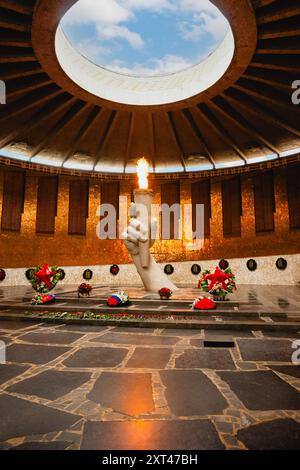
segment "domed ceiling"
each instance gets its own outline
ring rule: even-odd
[[[299,105],[292,98],[300,72],[300,5],[298,0],[218,0],[211,1],[228,20],[230,27],[216,49],[201,62],[164,74],[153,76],[138,76],[118,70],[108,70],[92,62],[69,42],[60,22],[77,0],[0,0],[0,79],[6,84],[7,105],[0,105],[0,161],[31,167],[47,166],[63,172],[76,171],[86,174],[133,173],[138,157],[147,156],[155,173],[170,174],[198,173],[250,166],[291,159],[300,153]]]

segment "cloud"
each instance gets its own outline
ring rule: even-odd
[[[144,42],[140,34],[130,30],[125,26],[119,24],[127,21],[134,16],[133,12],[129,7],[129,3],[132,1],[138,2],[140,0],[108,0],[80,0],[71,8],[63,20],[63,27],[77,24],[92,24],[95,28],[98,38],[107,41],[122,39],[126,40],[131,46],[138,49],[144,47]]]
[[[172,1],[168,0],[122,0],[121,1],[124,6],[125,4],[128,9],[144,10],[159,11],[167,10],[171,10],[175,11],[177,7],[176,4],[177,2]]]
[[[192,21],[179,22],[179,27],[182,37],[188,41],[198,41],[205,35],[210,35],[215,43],[220,41],[224,37],[229,26],[228,22],[219,10],[208,0],[180,0],[180,6],[183,11],[191,11],[193,14]]]
[[[117,24],[129,20],[132,15],[131,10],[122,5],[118,0],[79,0],[68,12],[63,19],[63,24],[74,24],[93,23],[97,25],[108,23],[113,24]]]
[[[199,41],[203,54],[199,61],[214,49],[216,45],[225,35],[228,23],[219,10],[208,0],[79,0],[69,11],[62,21],[62,25],[65,31],[71,32],[73,39],[73,43],[82,54],[100,65],[122,73],[142,75],[154,75],[172,73],[187,68],[196,62],[175,53],[168,54],[162,53],[160,58],[157,53],[151,57],[151,44],[147,43],[140,32],[134,31],[134,25],[140,11],[145,11],[156,13],[168,13],[170,20],[174,20],[174,24],[178,26],[178,32],[177,37],[172,38],[175,42],[181,36],[187,43]],[[129,54],[123,47],[125,41],[131,48],[142,52],[141,63],[137,63],[139,59],[134,59],[132,50]],[[82,25],[86,25],[90,30],[90,38],[85,38],[80,34]],[[133,65],[129,69],[123,61],[121,55],[123,51]],[[119,60],[108,61],[108,57],[113,56],[114,53]],[[190,57],[195,54],[186,54]],[[205,36],[205,41],[201,42]]]
[[[103,63],[107,60],[107,56],[111,55],[111,51],[109,48],[103,47],[97,42],[93,40],[87,39],[86,39],[79,42],[77,42],[76,46],[78,51],[84,56],[90,60],[95,63]]]
[[[158,59],[152,59],[148,61],[149,65],[134,64],[133,67],[129,68],[125,66],[119,61],[114,61],[106,65],[107,68],[116,72],[121,73],[142,76],[146,76],[161,75],[165,74],[174,73],[187,68],[194,64],[183,57],[175,55],[170,54]]]
[[[181,32],[182,37],[187,41],[199,41],[204,35],[209,34],[214,41],[214,42],[218,42],[223,39],[228,28],[228,24],[224,20],[222,17],[212,16],[205,13],[203,13],[194,16],[194,22],[182,22],[178,25]]]
[[[221,40],[225,35],[228,29],[229,25],[227,21],[224,21],[224,17],[219,15],[210,15],[204,12],[197,15],[196,14],[195,20],[200,22],[203,21],[204,27],[204,32],[207,33],[211,34],[212,37],[217,41]]]
[[[138,33],[131,31],[127,28],[128,27],[111,24],[109,25],[105,25],[97,26],[98,37],[105,40],[111,40],[120,38],[127,40],[129,44],[133,47],[138,49],[143,48],[144,44],[142,37]]]
[[[182,11],[186,11],[194,13],[199,12],[206,12],[212,14],[220,13],[216,6],[212,4],[213,3],[209,0],[178,0],[177,4],[178,3],[179,7]]]

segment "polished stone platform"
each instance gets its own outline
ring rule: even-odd
[[[182,288],[175,292],[171,300],[167,301],[161,301],[157,293],[146,292],[141,288],[127,288],[126,292],[130,295],[131,303],[130,307],[114,308],[107,307],[106,300],[112,293],[123,288],[113,288],[106,286],[95,286],[89,299],[78,299],[76,286],[65,286],[56,289],[57,300],[55,304],[48,306],[31,306],[31,299],[34,293],[32,289],[23,287],[4,288],[0,289],[0,318],[20,320],[36,316],[39,321],[45,320],[43,313],[48,312],[76,313],[83,312],[90,312],[107,317],[100,320],[86,320],[92,324],[119,325],[130,322],[131,326],[164,327],[177,327],[225,329],[243,329],[247,328],[271,330],[281,329],[298,331],[300,321],[300,287],[248,286],[240,286],[236,292],[229,296],[229,302],[219,302],[216,310],[207,312],[200,312],[192,310],[192,303],[195,298],[204,294],[198,289]],[[127,314],[133,317],[125,320],[113,318],[115,314]]]
[[[58,325],[30,322],[4,321],[0,319],[0,336],[6,345],[7,363],[0,366],[0,449],[26,450],[61,449],[121,450],[126,449],[174,450],[187,449],[300,449],[300,366],[292,365],[293,341],[300,341],[300,334],[295,332],[277,332],[256,330],[226,331],[151,328],[111,327],[83,325]],[[213,340],[215,347],[206,347]]]

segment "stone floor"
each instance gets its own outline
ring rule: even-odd
[[[300,367],[292,364],[293,342],[300,339],[298,332],[226,331],[142,329],[72,325],[53,325],[0,320],[0,338],[6,345],[7,363],[0,366],[0,449],[109,449],[114,450],[133,449],[161,450],[172,449],[300,449]]]

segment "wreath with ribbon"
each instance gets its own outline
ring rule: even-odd
[[[224,271],[223,272],[218,266],[212,274],[210,270],[204,271],[203,275],[199,282],[198,287],[202,289],[203,291],[208,292],[216,296],[221,295],[225,296],[228,294],[232,294],[235,289],[236,291],[235,276],[232,272],[231,268],[229,268]]]
[[[60,269],[55,266],[51,267],[50,268],[48,264],[44,264],[35,268],[31,270],[29,281],[33,289],[40,294],[45,294],[49,292],[55,288],[58,282],[62,280],[62,273]]]

